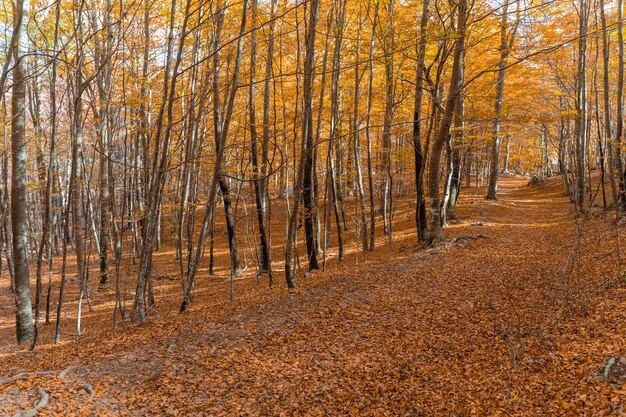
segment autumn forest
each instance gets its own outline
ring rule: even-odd
[[[626,264],[622,258],[626,241],[626,147],[624,119],[624,0],[4,0],[0,17],[0,416],[91,415],[324,416],[621,415],[626,405]]]

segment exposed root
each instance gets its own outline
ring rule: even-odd
[[[62,379],[64,379],[67,375],[70,372],[74,369],[78,368],[78,366],[76,365],[70,365],[62,371],[60,372],[59,377]]]
[[[83,390],[88,394],[90,399],[95,397],[95,392],[93,388],[90,384],[86,383],[84,383],[79,385],[78,386],[79,390]]]
[[[435,245],[429,246],[426,252],[432,254],[436,254],[441,253],[453,247],[464,247],[471,243],[471,241],[481,239],[486,239],[488,236],[481,234],[477,234],[475,235],[463,235],[453,238],[445,240],[439,242]]]
[[[530,187],[535,186],[539,186],[544,185],[546,181],[545,177],[536,175],[533,175],[529,181],[527,185]]]
[[[163,280],[163,279],[171,281],[175,281],[180,280],[180,277],[178,276],[159,275],[158,275],[154,277],[157,280]]]
[[[44,389],[38,388],[36,393],[39,395],[39,399],[33,408],[26,410],[20,412],[13,415],[13,417],[33,417],[37,415],[39,410],[45,407],[49,404],[49,396]]]
[[[32,372],[23,372],[11,377],[0,379],[0,384],[4,384],[14,382],[18,380],[25,379],[29,376],[32,375],[44,375],[51,374],[55,371],[36,371]]]

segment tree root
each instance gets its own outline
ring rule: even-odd
[[[76,365],[70,365],[62,371],[60,372],[59,377],[62,379],[64,379],[67,375],[70,372],[74,369],[78,368],[78,366]]]
[[[26,410],[20,412],[13,415],[13,417],[33,417],[37,415],[40,409],[46,407],[49,403],[49,396],[44,389],[38,388],[37,392],[39,396],[39,400],[38,401],[33,408]]]
[[[28,376],[33,375],[45,375],[54,373],[54,371],[36,371],[32,372],[23,372],[11,377],[0,379],[0,385],[8,383],[18,381],[16,380],[26,379]]]
[[[154,277],[157,280],[161,280],[165,279],[171,281],[181,280],[179,276],[177,276],[159,275]]]
[[[88,394],[90,399],[95,397],[95,392],[93,388],[90,384],[86,383],[84,383],[79,385],[78,384],[78,388],[83,390]]]

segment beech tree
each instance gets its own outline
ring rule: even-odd
[[[16,309],[16,332],[18,344],[31,342],[33,338],[32,315],[28,251],[27,247],[28,231],[28,222],[26,204],[26,179],[26,88],[28,64],[27,60],[28,42],[29,0],[19,0],[14,3],[14,36],[11,47],[15,63],[13,67],[13,83],[11,105],[11,146],[12,150],[11,191],[11,217],[13,256],[13,269],[15,277]]]
[[[515,22],[511,25],[509,22],[509,0],[504,0],[501,12],[500,37],[500,59],[498,67],[496,87],[495,110],[495,115],[493,125],[493,138],[491,146],[491,161],[487,194],[486,199],[496,199],[498,182],[501,135],[502,112],[504,95],[505,80],[508,58],[515,41],[516,35],[520,20],[519,16],[520,6],[517,6],[518,16]]]
[[[441,122],[433,143],[429,170],[429,197],[431,198],[430,227],[429,226],[430,234],[429,239],[431,242],[441,240],[442,236],[442,210],[445,210],[441,203],[441,197],[439,183],[442,150],[450,134],[450,130],[453,120],[455,110],[458,103],[458,97],[461,92],[463,85],[463,80],[462,76],[465,47],[465,26],[467,19],[467,4],[466,0],[459,0],[455,7],[456,16],[455,23],[455,29],[456,31],[454,45],[452,71],[450,79],[450,89],[443,112]]]

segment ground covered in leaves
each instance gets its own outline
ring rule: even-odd
[[[607,213],[593,208],[588,216],[576,218],[557,178],[529,188],[527,178],[503,176],[499,201],[483,201],[482,192],[464,197],[441,245],[430,248],[416,248],[409,209],[393,245],[369,254],[353,254],[342,264],[332,261],[327,272],[298,277],[298,290],[288,293],[278,272],[274,289],[252,278],[237,281],[237,301],[229,303],[225,281],[200,279],[192,310],[182,315],[176,314],[176,301],[158,300],[158,309],[141,329],[127,322],[114,328],[104,326],[56,346],[46,342],[32,354],[12,348],[10,310],[0,317],[3,352],[0,356],[0,415],[12,415],[37,403],[39,387],[50,395],[49,405],[39,410],[39,415],[272,415],[453,416],[516,415],[620,415],[626,399],[619,376],[602,378],[607,359],[623,357],[626,349],[626,281],[619,249],[624,232]],[[104,316],[110,313],[111,306],[103,302],[95,311]],[[177,282],[159,283],[176,288]],[[11,300],[4,292],[1,301]]]

